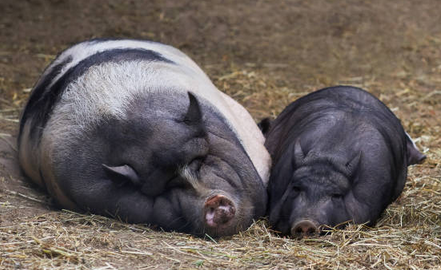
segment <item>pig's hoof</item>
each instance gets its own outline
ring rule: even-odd
[[[313,236],[313,235],[317,234],[318,230],[317,226],[311,221],[307,220],[303,220],[299,222],[295,223],[291,230],[291,234],[292,236],[297,238],[301,238],[309,236]]]
[[[206,202],[204,207],[205,213],[205,220],[206,224],[210,227],[218,227],[223,225],[227,223],[234,218],[236,210],[232,201],[226,197],[222,195],[216,195],[209,198]]]

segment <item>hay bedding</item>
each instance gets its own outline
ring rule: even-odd
[[[49,209],[50,199],[22,182],[20,175],[9,175],[3,171],[0,180],[3,188],[0,194],[0,209],[10,214],[3,216],[0,225],[0,267],[7,269],[95,269],[210,268],[329,269],[435,269],[440,267],[441,249],[441,194],[439,172],[440,152],[437,126],[427,126],[413,120],[407,124],[425,135],[416,138],[417,143],[429,157],[425,164],[410,167],[407,184],[401,197],[387,209],[375,228],[368,228],[362,225],[351,225],[344,230],[329,229],[327,236],[298,240],[281,237],[270,229],[266,220],[257,221],[246,231],[234,236],[215,240],[208,236],[202,239],[183,234],[161,232],[144,226],[128,224],[103,217]],[[270,78],[265,77],[259,70],[248,70],[244,69],[213,77],[215,82],[222,89],[246,105],[256,118],[278,114],[285,105],[303,94],[285,86],[279,86]],[[1,111],[1,124],[7,127],[17,119],[16,110],[8,108]],[[8,133],[1,133],[2,143],[10,142]],[[11,182],[26,186],[16,192]],[[384,93],[382,99],[391,101],[394,97]],[[368,87],[374,82],[369,81],[368,86],[361,81],[359,86]],[[381,89],[380,82],[375,82],[374,89]],[[413,99],[412,92],[408,90],[409,101]],[[259,101],[266,102],[264,111]],[[271,95],[263,90],[270,89]],[[231,89],[242,89],[235,92]],[[9,148],[15,146],[8,143]],[[12,221],[5,220],[9,216]]]
[[[49,19],[56,20],[48,10],[64,11],[65,5],[60,1],[29,1],[31,9],[19,8],[17,13],[2,4],[25,5],[21,1],[5,1],[0,4],[0,9],[13,15],[0,16],[0,90],[0,269],[241,269],[441,269],[441,93],[441,31],[436,14],[437,0],[418,3],[404,1],[397,5],[379,1],[374,5],[366,4],[350,6],[347,0],[342,6],[298,1],[289,4],[261,1],[256,5],[247,2],[213,1],[196,9],[189,3],[176,4],[171,1],[165,7],[152,0],[148,14],[138,13],[148,9],[126,7],[145,4],[114,1],[107,6],[85,1],[70,2],[68,11],[54,28],[57,39],[43,31]],[[19,114],[37,77],[57,52],[68,44],[97,34],[104,36],[148,37],[178,46],[194,57],[219,88],[243,104],[257,120],[269,116],[274,117],[290,102],[311,91],[331,85],[348,84],[365,88],[386,103],[402,121],[404,126],[428,158],[424,164],[411,167],[403,194],[388,207],[374,229],[352,224],[344,230],[330,229],[326,236],[296,240],[279,236],[269,228],[266,220],[258,220],[246,231],[230,237],[212,239],[208,236],[203,239],[183,234],[163,232],[139,225],[126,224],[113,219],[54,209],[47,195],[23,179],[17,166],[15,144]],[[106,22],[72,15],[86,7],[90,14],[113,15],[118,26],[102,30]],[[298,21],[284,22],[284,12],[295,13],[297,8],[301,10]],[[290,51],[284,38],[299,34],[303,38],[291,42],[294,50]],[[151,32],[145,32],[145,24],[139,24],[138,20],[158,24]],[[67,31],[63,22],[66,17],[75,27]],[[230,39],[226,38],[225,30],[217,25],[232,29]],[[270,35],[274,24],[282,35]],[[316,66],[317,58],[330,60]],[[33,17],[33,12],[41,12],[42,17]],[[311,16],[321,18],[311,23]],[[31,26],[40,28],[41,36]],[[360,52],[374,52],[364,57]],[[395,68],[386,67],[392,61]],[[381,32],[390,28],[395,32]],[[36,40],[48,42],[40,45]],[[249,23],[240,24],[243,19]]]

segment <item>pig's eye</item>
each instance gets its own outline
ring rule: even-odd
[[[342,199],[343,197],[343,195],[341,194],[332,194],[331,197],[333,199]]]
[[[202,157],[198,157],[194,159],[187,165],[194,171],[199,171],[201,167],[203,162],[203,158]]]
[[[301,191],[300,187],[296,186],[293,186],[292,189],[292,191],[297,193]]]

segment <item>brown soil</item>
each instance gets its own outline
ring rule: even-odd
[[[320,268],[427,268],[438,267],[441,262],[441,199],[440,178],[441,142],[440,134],[441,94],[441,25],[439,19],[441,6],[438,0],[414,1],[325,1],[288,0],[284,1],[224,0],[197,1],[181,0],[122,1],[48,0],[1,0],[0,5],[0,268],[55,268],[59,269],[166,268]],[[266,230],[266,222],[256,223],[247,233],[214,242],[179,234],[152,231],[145,227],[131,226],[104,218],[59,211],[53,208],[50,197],[23,178],[17,163],[15,138],[17,134],[19,115],[36,80],[57,53],[76,42],[95,37],[120,37],[155,40],[178,47],[195,60],[207,73],[218,87],[244,105],[257,120],[269,116],[274,117],[289,103],[304,94],[326,86],[348,84],[364,88],[377,96],[393,110],[428,158],[425,164],[411,167],[408,183],[402,196],[388,209],[376,228],[363,230],[374,237],[363,235],[355,228],[352,236],[372,242],[373,250],[367,245],[355,244],[356,238],[347,238],[352,229],[308,242],[282,238]],[[379,238],[386,229],[395,241]]]

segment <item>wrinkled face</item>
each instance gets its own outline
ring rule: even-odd
[[[276,225],[276,229],[283,233],[298,237],[317,233],[320,226],[326,225],[331,227],[353,220],[346,206],[346,199],[350,186],[348,179],[340,173],[332,170],[330,166],[319,164],[319,166],[307,167],[302,167],[295,171],[289,184],[279,203],[279,214],[277,214],[277,210],[270,213],[270,219],[272,223]],[[271,198],[277,198],[275,194],[271,194]]]
[[[225,125],[222,119],[213,115],[203,115],[196,99],[190,95],[190,105],[173,104],[164,97],[165,101],[159,100],[157,104],[150,100],[147,107],[152,111],[145,113],[138,99],[136,104],[142,113],[134,113],[133,118],[115,126],[122,130],[110,132],[99,132],[103,134],[117,134],[121,137],[106,140],[114,142],[107,155],[111,158],[103,166],[108,176],[115,182],[123,185],[127,183],[138,189],[147,196],[158,198],[154,206],[155,218],[154,222],[164,228],[200,235],[220,236],[233,234],[248,227],[254,217],[265,213],[266,193],[260,178],[251,161],[233,133]]]
[[[360,221],[361,217],[359,213],[363,211],[354,197],[353,188],[353,181],[360,158],[360,154],[349,160],[342,161],[337,158],[321,157],[317,154],[311,153],[305,157],[299,143],[296,143],[293,160],[288,158],[282,159],[274,166],[270,182],[270,221],[278,231],[284,234],[290,234],[296,237],[301,237],[317,233],[325,226],[333,227],[339,225],[343,225],[350,221]]]
[[[188,225],[188,232],[198,235],[202,235],[207,234],[213,237],[236,234],[239,231],[247,228],[251,223],[255,213],[253,202],[253,197],[249,197],[246,186],[243,185],[243,176],[238,174],[228,163],[215,156],[208,155],[196,170],[192,170],[191,166],[187,169],[185,182],[188,184],[186,188],[180,190],[179,198],[182,215],[182,219],[186,221]]]

